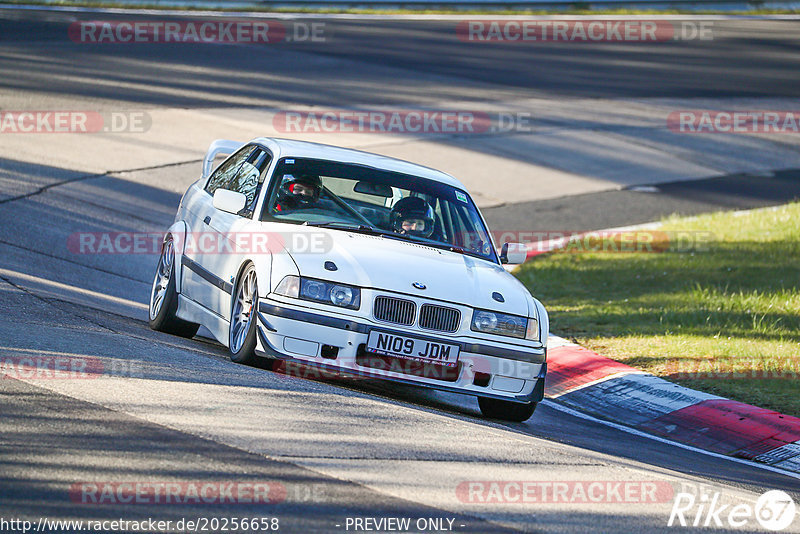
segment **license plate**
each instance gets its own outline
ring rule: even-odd
[[[372,331],[369,336],[366,348],[368,352],[377,354],[442,365],[448,367],[456,367],[459,354],[459,347],[455,345],[419,339],[382,332]]]

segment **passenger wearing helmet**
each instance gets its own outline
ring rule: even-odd
[[[319,176],[308,174],[301,174],[295,177],[288,174],[289,179],[283,182],[280,186],[278,193],[276,208],[277,211],[282,211],[312,208],[318,201],[322,191],[322,183]]]
[[[423,199],[419,197],[407,197],[398,201],[392,209],[390,217],[390,222],[392,230],[401,234],[412,235],[426,238],[430,238],[434,231],[435,223],[435,215],[431,206]]]

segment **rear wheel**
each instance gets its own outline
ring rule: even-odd
[[[173,240],[170,235],[162,245],[162,249],[152,286],[149,310],[149,325],[151,329],[188,338],[194,337],[200,325],[179,319],[176,315],[178,300],[175,277],[175,257]]]
[[[519,422],[525,421],[532,416],[537,406],[537,402],[525,403],[520,403],[490,398],[484,397],[478,397],[479,406],[483,415],[488,418]]]

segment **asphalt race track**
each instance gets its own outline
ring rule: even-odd
[[[463,156],[449,169],[475,189],[493,226],[504,228],[590,229],[645,222],[677,210],[686,213],[777,204],[799,196],[797,142],[789,136],[667,140],[653,125],[665,109],[737,106],[764,109],[796,103],[800,86],[800,22],[792,20],[716,20],[714,41],[587,45],[553,43],[536,48],[504,43],[480,46],[455,39],[453,21],[324,19],[326,42],[286,42],[273,45],[85,44],[69,40],[66,28],[77,19],[151,20],[157,16],[5,10],[0,10],[0,111],[47,110],[144,111],[153,122],[148,131],[92,134],[0,133],[0,331],[0,358],[53,355],[92,361],[105,371],[84,380],[0,377],[0,518],[108,520],[257,517],[278,518],[284,532],[346,532],[353,518],[433,518],[424,531],[489,532],[649,532],[681,530],[667,526],[674,492],[719,491],[722,502],[753,504],[762,492],[780,488],[800,500],[800,480],[788,475],[658,441],[568,413],[547,401],[527,423],[507,424],[481,419],[475,399],[362,380],[308,380],[230,363],[224,348],[202,336],[189,341],[150,331],[145,320],[156,255],[79,253],[68,245],[78,232],[160,232],[170,225],[183,190],[198,177],[205,148],[215,138],[245,139],[275,133],[271,112],[298,107],[343,108],[469,106],[491,110],[562,109],[535,128],[619,147],[633,145],[626,136],[641,138],[627,163],[622,152],[576,153],[588,146],[559,142],[538,153],[536,132],[518,136],[398,136],[324,133],[309,139],[360,147],[434,165]],[[576,502],[476,502],[458,488],[471,481],[665,484],[671,491],[655,500]],[[91,503],[82,496],[90,484],[222,482],[270,484],[276,503]],[[498,188],[495,174],[516,168],[514,179]],[[661,193],[640,193],[629,186],[660,183]],[[659,164],[675,152],[675,164]]]

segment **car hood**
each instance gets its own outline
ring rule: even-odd
[[[396,239],[337,230],[304,227],[293,227],[292,232],[308,233],[309,242],[323,243],[323,246],[306,251],[299,247],[289,251],[302,276],[356,285],[365,288],[384,290],[518,315],[526,316],[534,312],[529,304],[532,300],[526,288],[501,266],[478,258]],[[325,262],[333,262],[338,270],[332,271],[325,267]],[[492,296],[494,292],[500,293],[505,302],[498,302]],[[425,289],[414,288],[414,283],[423,284]]]

